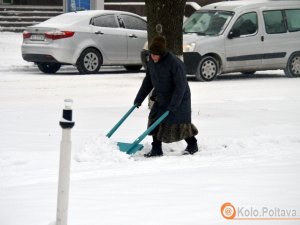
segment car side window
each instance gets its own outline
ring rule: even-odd
[[[285,24],[284,19],[283,11],[279,10],[274,10],[270,11],[264,11],[263,14],[265,26],[266,33],[271,34],[285,33],[287,32]]]
[[[287,21],[288,30],[291,32],[300,31],[300,9],[290,9],[285,11],[286,15]]]
[[[147,23],[143,20],[137,17],[129,15],[127,15],[121,14],[123,15],[119,15],[121,16],[124,23],[125,28],[128,29],[143,30],[147,30]]]
[[[96,17],[94,18],[92,23],[94,26],[103,27],[118,28],[119,26],[118,22],[116,20],[115,15],[101,15],[103,16]]]
[[[234,33],[234,37],[245,36],[249,35],[253,35],[257,33],[258,28],[258,24],[257,13],[255,12],[250,12],[244,14],[238,18],[232,28],[232,32]]]

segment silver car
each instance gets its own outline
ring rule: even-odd
[[[146,20],[136,14],[120,11],[96,10],[72,12],[54,17],[46,21],[36,25],[28,27],[23,33],[22,56],[24,60],[36,63],[41,71],[45,73],[55,73],[60,69],[61,65],[66,65],[70,64],[75,65],[80,73],[85,74],[97,73],[102,65],[121,65],[130,71],[139,71],[142,65],[140,54],[144,44],[147,40],[147,25]]]

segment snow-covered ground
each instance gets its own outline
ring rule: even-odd
[[[163,145],[165,156],[146,160],[142,155],[150,149],[151,138],[147,137],[143,142],[145,146],[144,150],[131,157],[118,151],[115,145],[115,141],[131,142],[146,129],[148,111],[146,102],[140,109],[136,110],[108,141],[104,136],[131,106],[145,73],[128,73],[121,68],[103,68],[98,75],[79,75],[74,68],[68,67],[53,75],[42,74],[33,64],[22,60],[20,47],[22,40],[21,34],[0,33],[0,225],[47,225],[55,221],[59,156],[61,129],[59,125],[65,98],[72,98],[74,102],[73,118],[76,124],[72,131],[72,161],[69,212],[69,225],[162,225],[281,224],[299,224],[299,220],[283,221],[249,221],[245,220],[229,221],[224,219],[220,212],[221,205],[226,202],[231,202],[236,208],[251,209],[261,209],[266,206],[271,210],[278,208],[282,210],[296,210],[296,217],[300,217],[300,135],[300,79],[289,79],[284,76],[282,71],[272,71],[258,72],[256,77],[249,78],[236,74],[225,75],[213,82],[207,83],[195,82],[193,78],[189,78],[192,95],[193,122],[199,129],[198,141],[201,151],[193,156],[180,156],[181,151],[185,148],[185,142]]]

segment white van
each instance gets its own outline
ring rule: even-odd
[[[257,71],[262,70],[284,69],[286,77],[300,77],[300,1],[250,1],[229,1],[212,4],[203,7],[188,18],[185,22],[183,28],[184,35],[183,39],[184,43],[184,60],[188,74],[195,74],[197,80],[202,81],[211,81],[215,79],[217,75],[230,72],[240,72],[244,74],[253,74]]]

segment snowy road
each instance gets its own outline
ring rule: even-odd
[[[32,64],[22,61],[20,54],[21,37],[17,34],[0,33],[0,185],[0,225],[14,225],[27,224],[34,225],[49,224],[55,220],[59,153],[61,129],[58,123],[61,117],[64,98],[74,99],[74,119],[76,124],[72,131],[73,151],[72,159],[69,221],[69,225],[176,225],[267,224],[294,225],[299,224],[299,220],[258,221],[246,220],[229,221],[223,218],[220,212],[221,205],[226,202],[231,202],[239,212],[238,218],[244,217],[247,209],[261,210],[267,208],[275,212],[277,208],[281,210],[295,210],[297,215],[292,218],[300,217],[300,183],[299,179],[300,163],[300,79],[287,79],[281,71],[258,72],[256,77],[249,78],[236,74],[226,75],[213,82],[207,83],[200,83],[189,77],[192,96],[193,121],[199,130],[198,138],[201,151],[193,156],[179,156],[185,146],[183,142],[163,146],[165,156],[154,159],[145,159],[141,155],[149,150],[151,139],[147,137],[143,142],[145,149],[137,155],[130,157],[118,151],[113,141],[133,141],[146,127],[148,110],[145,103],[140,109],[136,110],[112,138],[110,142],[105,138],[105,134],[130,107],[145,73],[127,73],[121,68],[104,68],[98,75],[80,75],[70,67],[54,75],[41,74]],[[275,218],[268,213],[262,216]]]

